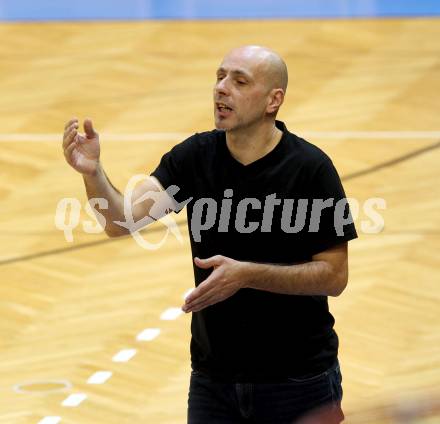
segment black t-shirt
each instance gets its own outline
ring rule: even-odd
[[[340,179],[329,157],[317,147],[289,132],[281,121],[276,121],[276,126],[284,132],[275,148],[263,157],[247,165],[241,164],[231,155],[226,143],[225,132],[217,130],[196,134],[176,146],[163,156],[157,169],[151,174],[159,180],[165,189],[173,185],[180,187],[174,198],[178,203],[193,199],[186,205],[193,257],[207,258],[218,254],[244,261],[287,265],[311,260],[312,256],[342,242],[358,237],[353,223],[345,224],[349,213]],[[193,368],[217,380],[235,382],[277,381],[289,376],[301,376],[323,371],[334,363],[338,349],[338,338],[333,328],[335,318],[329,313],[327,296],[305,296],[280,294],[245,287],[226,300],[192,314],[191,362]],[[327,200],[327,207],[322,210],[318,227],[312,211],[314,199]],[[193,263],[196,286],[206,279],[212,270],[199,269]]]

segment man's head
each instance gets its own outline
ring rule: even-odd
[[[234,49],[226,55],[217,71],[217,79],[214,89],[214,111],[216,128],[228,131],[240,129],[268,120],[274,120],[283,100],[287,88],[288,76],[286,64],[277,53],[267,48],[258,46],[245,46]]]

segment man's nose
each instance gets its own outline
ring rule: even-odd
[[[222,79],[216,83],[215,88],[216,93],[220,95],[228,95],[230,91],[229,88],[229,84],[227,80],[227,78],[224,78]]]

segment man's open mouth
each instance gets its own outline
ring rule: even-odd
[[[227,105],[223,103],[219,102],[217,102],[216,105],[217,109],[221,112],[223,112],[232,111],[233,109]]]

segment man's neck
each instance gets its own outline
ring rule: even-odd
[[[275,148],[282,136],[282,131],[278,129],[273,121],[260,125],[233,131],[226,131],[226,140],[227,146],[232,156],[238,161],[244,165],[247,165],[263,157]]]

